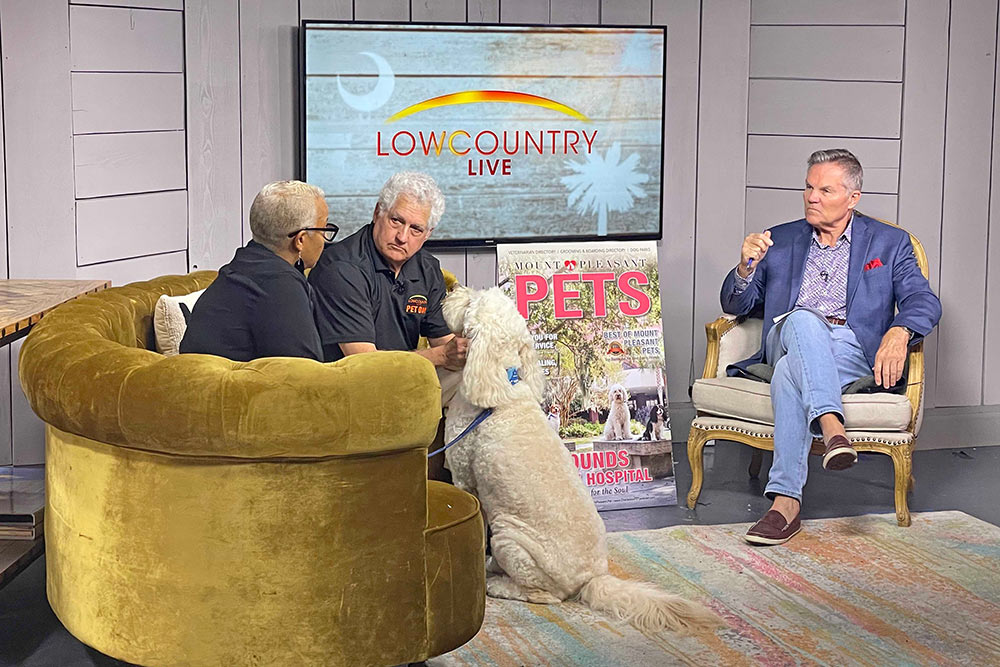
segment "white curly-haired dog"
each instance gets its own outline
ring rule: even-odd
[[[493,414],[445,453],[456,486],[478,495],[492,532],[492,555],[487,562],[487,592],[490,596],[539,603],[557,603],[574,597],[594,609],[628,622],[643,631],[687,630],[718,625],[718,619],[702,606],[667,593],[650,584],[619,579],[609,574],[604,526],[566,448],[549,426],[540,405],[543,383],[529,331],[514,304],[498,287],[480,292],[459,287],[444,300],[444,316],[452,331],[470,338],[467,359],[458,393],[450,404],[446,420],[446,442],[464,430],[484,408],[492,408]]]
[[[603,440],[632,440],[632,435],[630,431],[631,415],[628,403],[628,392],[622,384],[613,384],[608,391],[609,412],[603,435]]]

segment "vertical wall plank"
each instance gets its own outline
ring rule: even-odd
[[[412,15],[411,20],[417,22],[445,22],[464,23],[466,19],[467,6],[465,0],[413,0],[411,4]]]
[[[3,48],[3,72],[7,205],[8,260],[11,278],[75,278],[74,189],[68,15],[65,0],[7,0],[0,5],[0,38]],[[37,184],[45,184],[46,196],[38,197]]]
[[[499,0],[467,0],[468,21],[471,23],[499,23]]]
[[[477,289],[489,288],[497,285],[497,262],[496,251],[492,249],[470,249],[467,254],[466,263],[469,285]]]
[[[939,406],[979,405],[982,400],[986,250],[984,242],[988,232],[989,206],[990,166],[992,146],[984,137],[992,137],[997,0],[970,0],[952,4],[949,53],[948,96],[945,131],[943,218],[948,230],[941,242],[941,265],[940,294],[946,315],[941,321],[936,376],[936,401]]]
[[[550,0],[550,16],[552,24],[598,24],[600,20],[600,0]]]
[[[466,269],[466,256],[464,250],[444,249],[435,249],[431,252],[439,261],[442,268],[453,273],[460,284],[469,286]]]
[[[355,0],[355,19],[369,21],[410,21],[410,0],[366,0],[362,2]]]
[[[74,192],[68,8],[65,0],[5,0],[0,6],[0,43],[4,49],[2,54],[6,171],[8,264],[11,278],[76,278],[74,215]],[[31,411],[17,381],[19,343],[11,348],[12,461],[16,464],[41,463],[44,456],[43,425]],[[38,194],[38,184],[45,184],[45,197]]]
[[[240,32],[242,152],[243,243],[250,239],[248,219],[249,207],[260,188],[269,182],[294,178],[298,172],[297,156],[298,152],[298,9],[297,0],[240,0]]]
[[[242,244],[243,219],[241,169],[239,26],[239,0],[188,0],[185,13],[187,110],[188,242],[190,270],[216,269],[229,260],[236,248]]]
[[[548,24],[549,20],[549,2],[545,0],[504,0],[499,4],[500,23]]]
[[[931,268],[930,281],[933,289],[938,290],[941,271],[941,243],[946,90],[948,86],[948,46],[949,4],[933,0],[908,0],[907,5],[904,56],[905,81],[903,91],[898,213],[898,223],[916,236],[925,248]],[[925,342],[925,363],[929,376],[925,385],[925,406],[936,406],[936,377],[938,334],[936,330]]]
[[[12,461],[12,451],[10,409],[11,374],[9,348],[5,347],[0,351],[0,465],[9,465]],[[3,85],[3,78],[2,67],[0,67],[0,278],[7,278],[7,256],[8,250],[7,237],[6,194],[4,144]]]
[[[349,20],[353,19],[354,9],[354,4],[353,0],[300,0],[300,12],[302,20]]]
[[[696,165],[698,161],[698,139],[699,60],[701,25],[701,0],[654,0],[652,24],[667,25],[666,62],[665,156],[663,178],[663,237],[658,252],[666,361],[668,399],[673,403],[689,401],[687,391],[693,368],[699,368],[701,359],[692,356],[693,339],[704,340],[702,321],[695,322],[693,310],[695,249]]]
[[[745,201],[747,126],[749,23],[750,1],[704,0],[702,14],[700,113],[698,136],[698,185],[695,257],[694,360],[703,360],[706,348],[703,325],[718,316],[720,307],[718,295],[724,276],[737,263],[743,233]]]
[[[604,0],[601,9],[601,24],[642,25],[649,25],[651,15],[651,0]]]
[[[990,405],[1000,404],[1000,88],[994,88],[994,103],[989,221],[989,239],[987,269],[985,345],[984,346],[983,403]],[[1000,82],[1000,58],[998,58],[995,73],[996,80]],[[1000,30],[996,46],[1000,47]]]

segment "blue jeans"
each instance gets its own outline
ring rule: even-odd
[[[834,412],[843,423],[842,388],[857,379],[872,374],[872,370],[854,333],[847,325],[832,325],[811,311],[797,309],[769,331],[766,346],[767,361],[774,369],[770,387],[775,422],[774,443],[774,456],[765,493],[770,498],[778,494],[801,500],[808,472],[808,459],[813,437],[822,437],[817,417]]]

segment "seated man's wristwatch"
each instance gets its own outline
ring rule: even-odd
[[[902,329],[908,334],[909,340],[913,341],[912,340],[915,335],[915,332],[909,328],[905,326],[900,326],[901,330]]]

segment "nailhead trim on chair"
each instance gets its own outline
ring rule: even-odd
[[[722,424],[711,422],[707,420],[699,423],[700,416],[692,422],[692,426],[704,431],[713,430],[719,430],[732,432],[759,438],[773,439],[773,431],[769,432],[755,431],[743,427],[739,427],[727,424]],[[863,435],[853,436],[848,431],[848,437],[852,443],[877,443],[895,447],[905,445],[911,443],[913,439],[912,435],[907,439],[897,441],[893,440],[892,441],[869,435]]]

